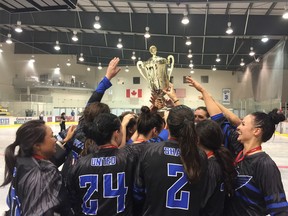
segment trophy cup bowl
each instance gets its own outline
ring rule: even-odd
[[[169,83],[171,74],[174,67],[174,58],[171,54],[166,58],[168,59],[157,56],[156,57],[157,49],[154,45],[149,48],[149,50],[152,56],[151,58],[144,62],[140,61],[137,62],[137,68],[144,79],[148,81],[149,85],[150,88],[153,94],[155,94],[161,105],[161,103],[165,106],[165,102],[163,89],[168,89],[169,87]],[[168,68],[169,64],[170,66],[169,70]]]

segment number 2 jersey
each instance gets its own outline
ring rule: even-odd
[[[67,186],[71,194],[72,205],[76,215],[132,215],[132,189],[135,166],[135,160],[136,156],[131,147],[127,146],[121,149],[113,148],[108,148],[100,149],[98,152],[92,153],[79,159],[75,165],[69,170]]]
[[[169,140],[169,141],[157,143],[145,143],[145,146],[139,159],[139,163],[137,167],[134,189],[134,197],[138,207],[142,206],[142,210],[138,209],[139,215],[159,216],[161,215],[170,216],[180,216],[185,215],[194,216],[198,216],[200,211],[202,198],[203,194],[202,194],[205,183],[205,171],[207,168],[207,163],[206,156],[202,151],[200,155],[202,168],[203,170],[201,180],[192,184],[188,182],[180,157],[180,151],[178,143],[175,141]]]

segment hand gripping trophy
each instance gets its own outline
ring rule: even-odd
[[[166,58],[168,59],[157,56],[156,57],[157,49],[154,45],[149,48],[149,52],[151,53],[152,57],[145,62],[139,61],[137,63],[137,67],[140,73],[143,77],[143,78],[149,82],[150,89],[152,90],[152,93],[156,95],[158,100],[162,101],[163,104],[165,104],[165,100],[164,97],[165,93],[161,90],[169,88],[169,83],[171,74],[174,67],[174,58],[171,54]],[[145,73],[143,73],[142,69],[144,69]],[[170,69],[168,69],[169,64],[170,65]]]

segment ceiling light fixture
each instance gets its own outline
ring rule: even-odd
[[[126,65],[125,72],[129,72],[129,67],[127,66]]]
[[[83,53],[80,53],[79,61],[82,62],[84,61]]]
[[[187,56],[188,58],[192,58],[193,57],[191,49],[188,50],[188,55]]]
[[[69,68],[71,65],[70,59],[68,59],[66,64]]]
[[[87,71],[91,71],[91,68],[89,67],[87,67]]]
[[[284,9],[285,11],[282,16],[283,19],[288,19],[288,11],[286,6]]]
[[[55,44],[54,48],[57,52],[58,51],[61,49],[59,43],[58,39],[56,42],[56,46]]]
[[[181,19],[182,24],[187,25],[189,23],[189,19],[187,15],[189,14],[186,12],[185,11],[182,19],[182,21]]]
[[[23,32],[22,28],[21,27],[21,21],[17,21],[17,24],[15,30],[18,34],[19,33]]]
[[[243,59],[242,57],[241,59],[240,66],[242,66],[242,68],[245,64],[244,60]]]
[[[136,60],[135,52],[133,50],[131,58],[133,61]]]
[[[190,62],[189,67],[192,68],[193,68],[194,64],[193,66],[193,60],[190,60]]]
[[[58,75],[60,74],[60,67],[58,63],[54,71],[54,73]]]
[[[101,27],[101,25],[99,21],[100,20],[99,16],[95,16],[96,23],[95,21],[94,26],[95,29],[100,29]]]
[[[249,54],[250,56],[254,56],[255,54],[254,49],[253,51],[253,47],[250,47],[250,51]]]
[[[220,62],[221,61],[219,53],[218,55],[217,53],[216,62]]]
[[[30,60],[28,61],[31,63],[35,63],[35,60],[34,55],[32,55]]]
[[[229,21],[227,24],[228,27],[227,28],[226,33],[228,34],[232,34],[233,32],[233,30],[231,26],[231,22]]]
[[[255,59],[255,62],[259,63],[261,59],[260,57],[259,57]],[[255,57],[254,56],[254,58],[255,58]]]
[[[12,44],[13,43],[11,38],[11,34],[9,33],[8,32],[7,37],[6,43],[8,44]]]
[[[268,42],[269,38],[267,36],[263,36],[261,39],[262,42],[264,43]]]
[[[122,41],[122,39],[120,37],[118,40],[117,48],[119,48],[119,49],[123,48]]]
[[[73,31],[72,41],[73,40],[75,42],[79,41],[78,40],[77,33],[77,31]]]
[[[192,43],[189,36],[188,38],[187,36],[187,39],[185,43],[187,46],[190,46]]]
[[[102,66],[100,61],[99,63],[98,68],[98,70],[102,70]]]
[[[212,70],[215,71],[217,70],[215,65],[213,65]]]
[[[147,27],[149,26],[145,27],[145,31],[146,31],[144,35],[144,36],[146,39],[150,38],[151,34],[150,36],[149,29],[149,27]]]

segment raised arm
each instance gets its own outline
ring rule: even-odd
[[[221,104],[219,102],[215,101],[215,102],[221,110],[222,112],[228,120],[232,125],[237,126],[241,124],[241,119],[235,114],[231,111]]]
[[[109,63],[105,76],[102,80],[101,80],[96,89],[91,96],[88,101],[88,104],[95,102],[100,102],[106,90],[112,86],[111,79],[117,75],[120,71],[122,69],[118,67],[118,64],[120,60],[119,58],[114,57]]]
[[[186,77],[186,80],[189,84],[189,86],[193,87],[202,94],[204,102],[208,111],[208,113],[212,116],[216,115],[223,112],[221,110],[218,106],[214,100],[202,85],[190,77]]]

